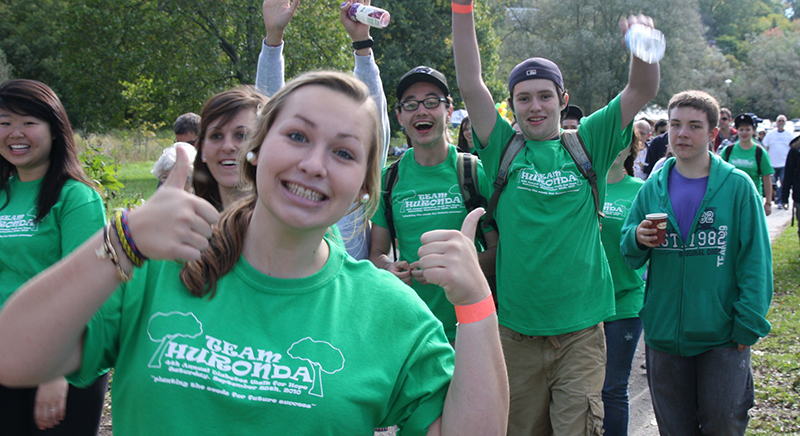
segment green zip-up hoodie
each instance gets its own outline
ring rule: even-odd
[[[661,170],[651,175],[637,196],[622,230],[621,249],[623,257],[631,268],[641,268],[649,258],[650,262],[643,307],[640,312],[647,345],[657,350],[680,356],[693,356],[715,348],[754,344],[769,332],[771,326],[765,317],[771,301],[773,289],[772,256],[765,216],[761,200],[748,176],[712,153],[710,171],[707,189],[686,241],[681,238],[668,193],[668,179],[671,168],[675,165],[675,158],[670,158]],[[636,243],[636,228],[648,213],[664,212],[668,214],[667,239],[665,243],[652,249]]]

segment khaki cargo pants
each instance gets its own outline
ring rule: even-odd
[[[602,323],[576,332],[547,337],[523,335],[500,325],[500,334],[508,372],[511,399],[508,432],[508,436],[598,436],[602,434],[604,412],[601,394],[605,377],[606,355],[606,345]]]

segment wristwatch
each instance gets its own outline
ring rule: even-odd
[[[352,44],[354,50],[358,50],[373,47],[374,43],[374,40],[370,37],[369,39],[358,41],[354,41]]]

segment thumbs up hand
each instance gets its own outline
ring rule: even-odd
[[[490,290],[480,266],[474,244],[474,236],[480,218],[485,212],[483,208],[477,208],[467,215],[460,231],[454,230],[433,230],[422,235],[421,239],[422,245],[418,252],[420,258],[416,265],[421,269],[426,280],[443,288],[449,301],[455,305],[466,305],[476,303],[484,299],[490,294]]]
[[[208,247],[208,240],[212,234],[212,225],[218,221],[219,213],[209,202],[186,192],[184,188],[190,171],[189,159],[185,151],[180,147],[176,147],[176,163],[168,178],[150,199],[143,205],[131,211],[128,216],[128,225],[132,238],[141,252],[149,258],[158,259],[190,261],[198,259],[202,250]]]

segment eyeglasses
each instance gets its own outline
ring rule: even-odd
[[[727,121],[731,119],[726,117],[721,117],[723,118],[719,118],[723,121]]]
[[[409,100],[398,103],[398,108],[401,108],[406,111],[411,112],[415,111],[419,106],[420,102],[427,109],[434,109],[438,107],[442,102],[447,103],[447,99],[443,97],[430,97],[420,101],[414,100]]]

